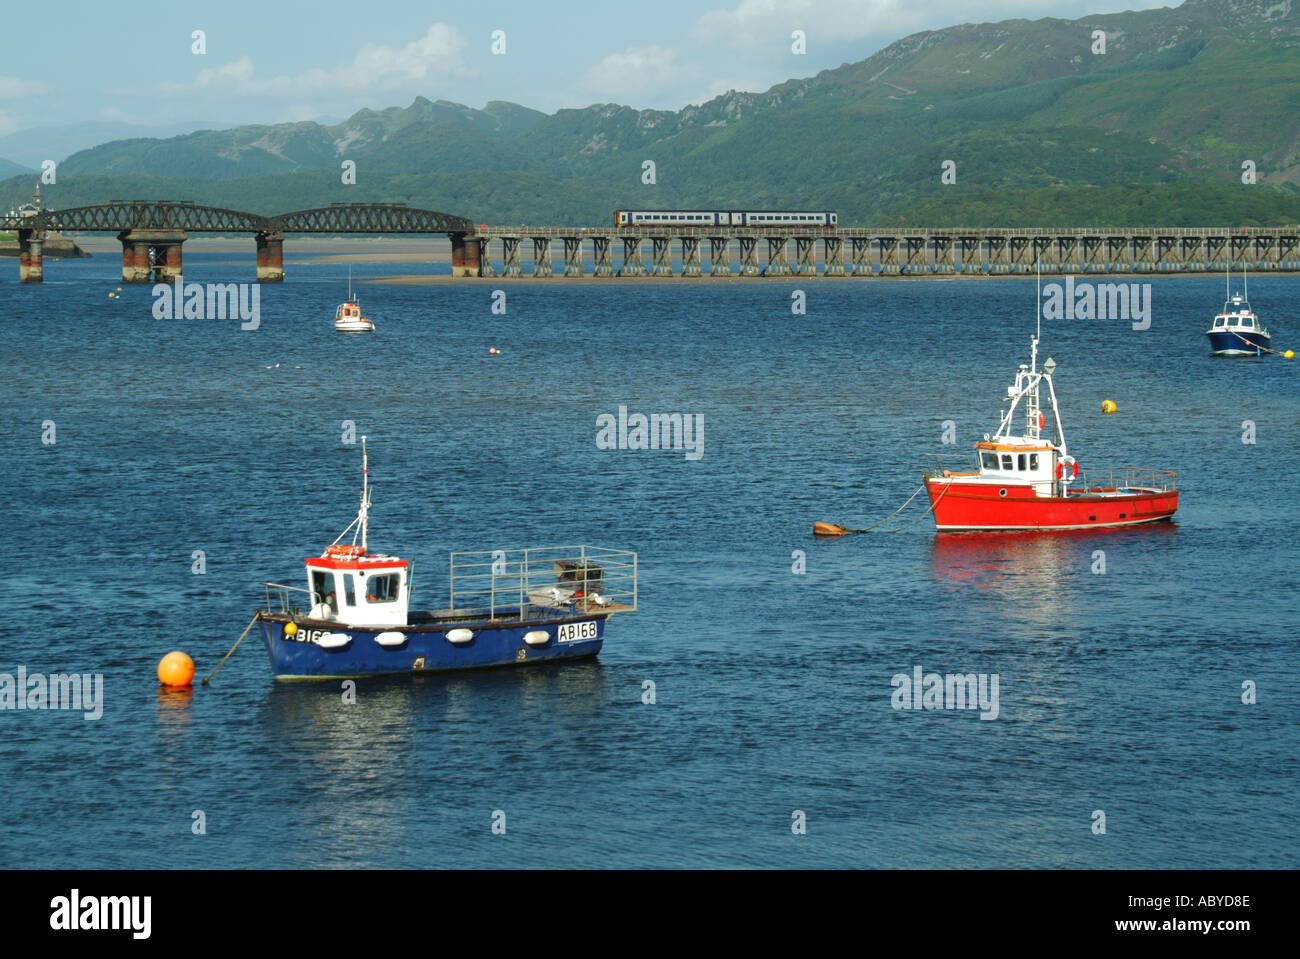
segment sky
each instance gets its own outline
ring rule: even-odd
[[[507,100],[547,112],[611,101],[638,108],[677,109],[732,90],[762,91],[779,82],[862,59],[907,34],[961,23],[1051,17],[1072,19],[1091,14],[1174,5],[1143,0],[934,0],[670,0],[437,2],[404,0],[228,0],[217,2],[131,0],[126,4],[81,0],[51,4],[4,0],[0,20],[0,137],[37,127],[113,122],[146,125],[228,126],[314,119],[340,121],[363,107],[407,106],[418,95],[481,107],[489,100]],[[804,31],[806,53],[792,52],[794,30]],[[197,52],[194,32],[202,30],[203,52]]]

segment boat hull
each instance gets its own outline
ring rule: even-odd
[[[1178,494],[1176,490],[1146,491],[1132,493],[1074,494],[1065,497],[1036,495],[1032,486],[994,485],[983,483],[965,483],[927,477],[926,482],[937,530],[944,532],[982,531],[1065,530],[1130,526],[1171,520],[1177,508]]]
[[[1210,342],[1212,354],[1222,356],[1259,356],[1264,348],[1268,348],[1271,337],[1260,331],[1245,330],[1237,332],[1222,330],[1206,332]]]
[[[470,619],[433,625],[353,627],[334,622],[263,612],[258,615],[263,638],[276,680],[307,680],[444,671],[527,664],[594,657],[601,650],[607,614],[580,614],[548,619],[492,621]],[[594,636],[560,641],[561,624],[593,624],[572,630],[578,634],[594,632]],[[290,637],[285,635],[285,626],[292,621],[297,629]],[[459,631],[469,631],[473,636],[467,640]],[[532,632],[532,643],[524,638]],[[545,631],[545,639],[535,635]]]

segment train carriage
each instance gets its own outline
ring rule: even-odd
[[[837,214],[833,211],[774,211],[662,210],[617,210],[614,214],[614,226],[619,227],[642,226],[792,226],[837,227]]]

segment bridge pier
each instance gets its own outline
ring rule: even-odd
[[[278,283],[284,280],[283,257],[283,233],[276,231],[260,231],[255,235],[257,255],[256,277],[258,283]]]
[[[20,283],[43,283],[43,235],[39,230],[21,229],[17,231],[19,245],[19,277]]]
[[[534,249],[533,258],[533,277],[549,277],[553,275],[552,264],[551,241],[550,237],[533,236],[532,240]]]
[[[592,237],[593,248],[594,276],[613,276],[614,272],[612,264],[611,249],[611,238],[607,236],[596,236]]]
[[[647,271],[641,253],[641,236],[622,236],[624,249],[623,258],[623,263],[616,275],[622,276],[627,275],[636,276],[645,275]]]
[[[465,233],[453,233],[449,234],[452,246],[452,275],[458,277],[482,276],[480,240],[475,239],[467,240]]]
[[[731,238],[727,236],[710,237],[710,275],[719,276],[727,276],[731,275],[730,258],[730,246]]]
[[[148,283],[152,279],[156,282],[172,282],[182,273],[182,245],[187,235],[183,230],[147,229],[131,229],[119,232],[117,236],[123,246],[122,267],[122,283]],[[154,254],[152,262],[150,256],[151,247]]]

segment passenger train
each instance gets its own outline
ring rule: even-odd
[[[617,210],[614,214],[615,227],[634,226],[786,226],[807,226],[836,227],[837,215],[832,211],[711,211],[689,210]]]

